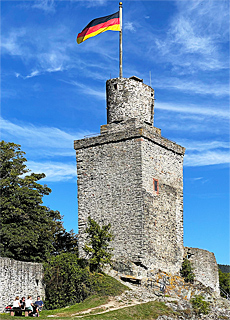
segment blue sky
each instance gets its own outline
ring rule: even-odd
[[[229,120],[229,0],[183,0],[179,1],[123,1],[123,77],[135,75],[144,79],[144,83],[149,84],[151,70],[151,84],[155,91],[155,126],[161,128],[163,136],[176,142],[186,148],[184,163],[184,242],[185,246],[197,247],[214,252],[219,264],[229,264]],[[118,54],[119,32],[108,31],[77,45],[76,36],[92,19],[118,12],[119,1],[54,1],[42,0],[40,1],[1,1],[1,132],[2,139],[20,144],[27,155],[27,165],[33,172],[43,172],[47,175],[43,182],[53,190],[51,195],[44,197],[44,203],[52,209],[59,210],[63,216],[65,229],[77,231],[77,196],[75,152],[73,148],[73,140],[101,131],[99,126],[106,123],[105,83],[107,79],[118,77]]]

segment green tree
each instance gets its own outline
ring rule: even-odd
[[[113,248],[109,247],[110,242],[113,238],[113,236],[110,232],[111,225],[110,224],[100,227],[100,225],[90,217],[88,217],[88,225],[86,229],[87,237],[87,241],[85,245],[84,250],[87,254],[89,259],[90,269],[92,271],[101,271],[103,266],[111,263],[112,253]]]
[[[219,268],[219,284],[221,289],[224,290],[230,297],[230,273],[223,273]],[[225,298],[226,298],[226,295],[222,292],[221,291],[221,296]]]
[[[180,271],[181,276],[184,278],[185,282],[193,283],[194,282],[195,274],[193,272],[192,265],[190,261],[189,261],[186,257],[183,261],[181,270]]]
[[[1,228],[0,232],[1,240],[0,248],[1,256],[13,258],[17,260],[38,262],[46,260],[52,254],[59,253],[67,250],[71,240],[76,248],[76,237],[73,233],[69,234],[64,229],[60,212],[51,210],[43,205],[42,196],[50,194],[51,189],[36,182],[45,177],[45,173],[37,174],[28,172],[30,171],[26,166],[26,161],[25,154],[17,144],[0,141],[0,175],[1,207],[1,215],[0,220]],[[63,245],[64,239],[67,239],[68,245]]]

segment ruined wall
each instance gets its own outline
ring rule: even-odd
[[[193,267],[193,271],[195,274],[195,280],[199,281],[203,284],[208,287],[210,287],[216,292],[219,294],[219,281],[218,266],[215,257],[213,253],[202,249],[185,247],[184,250],[184,256],[191,262]]]
[[[43,300],[45,297],[45,290],[44,286],[42,282],[43,276],[43,266],[39,263],[25,262],[13,260],[14,259],[0,257],[0,312],[3,312],[5,307],[9,304],[12,304],[14,300],[17,295],[21,298],[23,296],[31,295],[33,302],[37,300],[37,295],[40,295]]]

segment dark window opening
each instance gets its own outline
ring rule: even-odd
[[[38,279],[35,280],[37,285],[38,287],[39,280]]]
[[[159,183],[157,179],[153,179],[153,188],[154,192],[158,194],[159,192]]]
[[[114,84],[114,89],[117,90],[117,84]]]

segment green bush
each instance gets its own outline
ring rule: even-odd
[[[187,259],[185,258],[183,261],[181,270],[180,271],[181,276],[184,278],[185,282],[193,283],[194,282],[195,274],[193,272],[192,266],[191,262]]]
[[[55,309],[64,307],[68,305],[72,305],[81,302],[89,296],[96,294],[100,296],[118,295],[128,288],[109,276],[103,274],[90,272],[88,261],[81,259],[79,259],[76,254],[70,253],[64,253],[52,258],[44,264],[44,280],[46,287],[46,299],[45,301],[46,309]]]
[[[82,260],[79,259],[76,254],[70,253],[64,253],[51,258],[48,262],[44,263],[44,280],[46,287],[46,309],[54,309],[62,307],[76,303],[82,301],[89,295],[90,281],[90,273],[88,268],[82,266]]]
[[[195,297],[190,300],[192,304],[194,310],[197,315],[204,314],[208,314],[210,309],[209,308],[209,302],[207,302],[205,301],[203,296],[201,295],[196,295]]]

